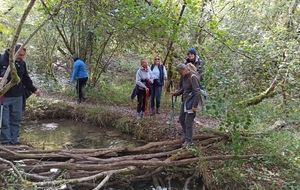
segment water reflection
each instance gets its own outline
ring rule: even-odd
[[[124,146],[133,147],[139,145],[138,143],[133,141],[131,136],[124,134],[118,133],[120,132],[114,130],[91,125],[84,123],[71,120],[43,120],[36,122],[31,122],[23,123],[21,128],[20,135],[21,141],[25,143],[33,146],[38,149],[43,149],[48,150],[66,148],[100,148],[119,147]]]

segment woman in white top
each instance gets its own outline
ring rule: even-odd
[[[160,114],[160,106],[162,89],[164,82],[167,78],[167,72],[165,67],[161,62],[161,60],[159,56],[156,56],[152,65],[151,64],[151,69],[154,81],[153,82],[153,87],[151,95],[151,115],[154,115],[155,113]],[[156,106],[155,104],[156,102]]]

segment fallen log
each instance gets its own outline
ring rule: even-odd
[[[7,147],[0,146],[0,156],[8,160],[12,163],[16,161],[23,163],[17,167],[25,171],[24,175],[26,179],[31,181],[33,186],[40,187],[46,187],[62,185],[62,184],[69,185],[69,189],[75,184],[86,184],[90,182],[96,183],[92,187],[97,190],[108,184],[118,184],[123,183],[127,185],[135,181],[144,180],[149,180],[153,179],[158,187],[162,185],[163,181],[157,174],[163,172],[167,168],[173,168],[177,170],[195,169],[198,168],[189,166],[197,166],[199,163],[216,160],[243,159],[248,159],[252,157],[260,157],[265,155],[225,155],[205,156],[205,153],[200,157],[196,150],[205,152],[206,147],[215,146],[223,141],[225,142],[229,139],[229,135],[224,133],[214,133],[212,134],[205,134],[195,135],[194,140],[196,145],[190,148],[181,148],[182,139],[159,142],[152,142],[140,147],[130,148],[125,147],[115,148],[87,149],[54,150],[52,151],[34,150],[30,148],[26,149],[23,146],[22,150],[11,149]],[[0,170],[10,169],[11,165],[5,164],[0,164]],[[172,184],[169,178],[168,185]],[[128,175],[126,178],[120,176]]]

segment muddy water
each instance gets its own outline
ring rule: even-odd
[[[20,138],[21,142],[31,145],[38,149],[51,150],[55,149],[68,148],[99,148],[120,147],[122,146],[133,147],[141,145],[140,143],[134,141],[131,136],[124,134],[114,130],[91,125],[84,123],[71,120],[59,120],[44,120],[36,122],[30,122],[22,123],[20,134]]]

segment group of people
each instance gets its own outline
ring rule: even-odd
[[[20,82],[12,87],[1,97],[0,130],[0,143],[3,145],[19,145],[19,131],[23,113],[24,105],[26,100],[25,95],[25,91],[29,91],[37,96],[41,96],[41,92],[34,86],[32,81],[28,74],[26,63],[23,59],[26,54],[26,48],[23,47],[22,44],[17,44],[13,50],[7,49],[5,50],[4,54],[0,55],[0,83],[9,67],[9,57],[10,53],[14,54],[19,51],[19,53],[15,60],[15,65]],[[82,91],[83,86],[85,85],[88,79],[88,75],[85,64],[76,54],[71,56],[74,61],[72,76],[70,82],[77,80],[76,91],[77,89],[78,97],[77,103],[80,103],[86,99]],[[12,80],[12,78],[9,74],[4,83],[6,84]]]
[[[26,64],[23,59],[26,54],[26,49],[21,44],[17,44],[13,50],[7,49],[4,54],[0,55],[0,82],[9,66],[9,56],[10,52],[16,53],[18,51],[20,52],[15,60],[15,65],[20,82],[8,90],[1,98],[1,113],[2,120],[0,123],[0,143],[6,145],[16,145],[20,144],[19,139],[19,130],[22,118],[24,101],[23,95],[24,97],[25,88],[37,96],[41,96],[41,92],[34,86],[32,81],[28,74]],[[190,48],[188,51],[188,57],[183,64],[179,64],[176,69],[181,77],[179,88],[176,92],[171,92],[171,96],[178,96],[182,95],[182,102],[180,112],[179,121],[182,127],[182,134],[185,138],[185,141],[182,146],[185,147],[192,145],[193,124],[200,98],[201,81],[203,80],[203,63],[197,55],[195,48]],[[137,106],[137,119],[142,119],[147,108],[147,99],[150,98],[150,104],[151,108],[150,115],[160,114],[161,95],[163,87],[167,78],[167,72],[165,66],[162,64],[160,56],[156,56],[153,61],[153,64],[149,67],[146,59],[141,59],[139,68],[136,74],[136,87],[134,91],[138,101]],[[82,91],[82,87],[86,85],[88,78],[88,74],[85,63],[74,53],[71,57],[74,62],[72,76],[70,82],[77,81],[76,88],[78,96],[77,104],[79,104],[86,99]],[[13,78],[9,75],[5,83],[10,81]]]
[[[193,131],[193,124],[199,102],[201,101],[200,90],[204,88],[201,84],[203,78],[203,69],[204,64],[202,60],[197,56],[196,51],[193,47],[188,50],[188,56],[184,63],[178,65],[176,69],[180,76],[181,76],[180,81],[179,89],[175,92],[170,92],[171,96],[178,96],[182,95],[182,101],[179,118],[179,121],[182,127],[181,135],[185,136],[185,141],[181,146],[186,147],[193,145],[192,137]],[[137,105],[137,119],[142,119],[147,109],[147,100],[150,96],[151,111],[150,115],[160,114],[160,107],[162,88],[165,83],[165,80],[167,80],[167,74],[165,66],[163,65],[159,56],[156,56],[153,61],[153,63],[150,68],[146,59],[141,59],[139,68],[136,74],[136,87],[132,94],[136,94],[138,102]]]
[[[161,60],[159,56],[155,56],[153,63],[150,68],[146,59],[141,59],[140,63],[140,67],[137,72],[136,75],[136,93],[138,102],[137,107],[137,119],[142,119],[147,108],[147,98],[151,99],[150,103],[151,105],[151,111],[150,115],[159,114],[160,114],[160,104],[161,98],[162,88],[164,85],[166,79],[167,81],[167,72],[165,66],[161,64]]]

